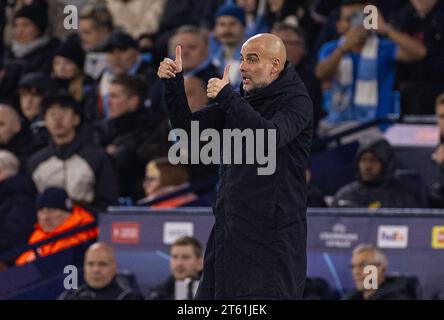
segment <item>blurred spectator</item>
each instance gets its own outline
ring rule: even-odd
[[[13,153],[20,161],[22,170],[27,166],[28,158],[43,146],[40,141],[33,137],[33,136],[26,126],[22,126],[18,112],[10,105],[0,104],[0,149],[4,149]]]
[[[267,0],[236,0],[236,4],[240,7],[245,11],[246,25],[245,38],[249,38],[257,34],[269,32],[270,28],[267,22],[265,15],[265,8]]]
[[[327,205],[324,199],[324,196],[320,189],[319,189],[311,182],[312,180],[312,174],[310,169],[306,169],[305,173],[306,177],[307,187],[307,207],[327,207]]]
[[[208,205],[208,203],[204,203],[204,201],[199,199],[197,195],[191,190],[187,171],[185,167],[181,165],[172,165],[167,158],[163,158],[159,159],[153,160],[147,164],[145,177],[143,185],[145,193],[145,198],[140,200],[137,204],[143,205],[155,202],[150,206],[157,208],[170,208],[188,206],[199,206]],[[172,195],[170,197],[164,198],[169,195]]]
[[[191,280],[188,287],[186,300],[193,300],[194,293],[191,286],[193,282],[200,279],[200,275],[203,268],[203,263],[202,248],[198,240],[192,237],[185,236],[177,239],[172,245],[170,251],[170,267],[172,275],[163,283],[149,292],[148,299],[153,300],[174,300],[178,298],[175,289],[177,281]]]
[[[359,179],[343,187],[336,193],[333,203],[333,207],[361,207],[373,209],[384,208],[417,208],[421,206],[417,197],[409,192],[405,185],[394,177],[395,161],[394,153],[392,148],[386,140],[382,139],[368,143],[368,145],[363,145],[358,152],[356,157],[357,177]]]
[[[386,24],[382,15],[378,15],[378,28],[376,33],[366,31],[363,26],[364,15],[363,10],[367,2],[366,0],[346,0],[340,8],[340,18],[337,24],[337,31],[342,37],[338,40],[329,42],[323,45],[319,53],[319,62],[316,68],[316,76],[324,82],[324,88],[330,87],[330,97],[324,96],[328,110],[328,116],[320,124],[320,133],[327,134],[340,125],[356,124],[369,121],[383,117],[393,109],[393,97],[392,90],[394,81],[396,61],[412,62],[420,60],[426,55],[426,48],[416,40]]]
[[[24,119],[23,127],[31,132],[35,138],[42,147],[46,145],[48,142],[49,137],[43,120],[42,111],[42,104],[45,94],[52,88],[52,82],[48,75],[40,72],[27,73],[20,81],[19,88],[20,111]]]
[[[384,253],[372,245],[362,244],[356,247],[353,251],[351,263],[352,273],[356,289],[344,298],[347,300],[411,300],[415,298],[411,296],[409,289],[404,281],[400,278],[386,276],[388,265],[387,259]],[[366,277],[368,277],[370,273],[364,269],[367,266],[372,266],[376,267],[377,273],[376,277],[377,281],[376,290],[366,285]]]
[[[439,174],[438,178],[438,182],[434,184],[431,188],[430,193],[430,203],[432,207],[437,208],[444,208],[444,92],[437,97],[435,106],[437,120],[437,124],[439,129],[440,137],[440,142],[434,153],[432,154],[432,158],[438,170]]]
[[[117,199],[117,184],[111,161],[105,152],[91,142],[90,132],[84,127],[80,126],[79,106],[71,96],[62,93],[52,95],[43,101],[43,116],[51,139],[49,145],[32,156],[29,161],[28,168],[30,174],[38,191],[42,192],[49,186],[63,187],[68,193],[70,198],[94,210],[104,210],[109,205],[114,204]]]
[[[109,92],[109,119],[101,122],[98,127],[98,138],[115,163],[117,170],[119,193],[120,197],[130,197],[134,200],[142,198],[143,194],[142,184],[146,163],[155,158],[167,155],[169,146],[168,137],[169,124],[166,117],[160,117],[151,109],[143,108],[146,92],[146,83],[140,78],[127,75],[120,75],[111,81]]]
[[[51,38],[46,33],[48,15],[46,6],[34,5],[26,5],[16,12],[13,19],[13,35],[10,47],[7,49],[5,58],[14,60],[22,65],[22,69],[24,73],[35,71],[42,71],[49,74],[51,69],[51,63],[54,51],[58,44],[58,40]]]
[[[209,57],[208,44],[208,33],[202,29],[192,26],[184,26],[179,28],[169,42],[169,56],[173,57],[175,53],[175,49],[177,45],[180,45],[182,50],[182,63],[184,75],[185,78],[192,77],[200,77],[204,82],[206,87],[208,80],[214,77],[218,77],[218,71]]]
[[[444,83],[441,76],[444,72],[444,14],[438,0],[410,0],[410,3],[401,11],[398,23],[400,30],[412,36],[424,45],[427,49],[427,56],[421,61],[413,64],[401,65],[398,74],[401,93],[401,106],[404,114],[433,114],[435,100],[439,93],[444,92]]]
[[[125,283],[119,279],[117,272],[117,263],[114,255],[114,251],[112,247],[105,243],[98,242],[91,245],[85,254],[84,265],[84,276],[85,284],[81,285],[78,289],[68,290],[62,293],[58,299],[61,300],[141,300],[144,298]]]
[[[55,80],[56,84],[61,87],[66,89],[69,93],[81,105],[83,121],[84,120],[91,122],[97,119],[98,117],[96,89],[94,80],[89,76],[84,73],[85,53],[76,39],[72,39],[72,38],[61,44],[56,50],[53,59],[52,72],[52,76]]]
[[[107,6],[112,15],[115,26],[121,27],[134,38],[138,38],[140,35],[145,33],[150,34],[155,34],[158,30],[165,8],[166,0],[107,0]]]
[[[114,28],[112,17],[105,4],[88,4],[81,10],[79,18],[79,35],[81,40],[82,46],[86,53],[85,62],[85,73],[95,79],[97,79],[102,73],[106,66],[106,55],[102,52],[107,40]]]
[[[229,76],[230,83],[235,89],[239,90],[242,79],[239,69],[240,63],[240,53],[241,47],[245,38],[245,14],[244,10],[237,6],[233,5],[222,5],[217,11],[215,15],[216,20],[214,30],[214,38],[210,38],[210,54],[213,63],[218,69],[218,73],[222,75],[227,64],[231,65]]]
[[[87,211],[79,206],[73,205],[64,189],[54,187],[50,187],[37,196],[36,202],[37,218],[37,222],[27,244],[32,244],[37,243],[81,226],[87,225],[94,222],[95,218]],[[98,234],[98,227],[90,227],[92,228],[44,245],[34,250],[27,251],[20,255],[16,260],[16,265],[20,266],[35,261],[37,258],[36,253],[40,257],[48,256],[90,240],[97,238]]]
[[[146,82],[146,89],[147,93],[144,100],[140,102],[144,107],[156,109],[156,111],[162,112],[162,84],[155,73],[150,64],[144,61],[139,51],[137,42],[132,37],[125,33],[119,32],[115,32],[109,38],[104,49],[107,53],[107,60],[108,66],[101,75],[98,80],[99,100],[99,117],[109,118],[109,92],[112,80],[117,76],[123,75],[136,76],[143,78]]]
[[[281,38],[285,45],[286,46],[287,60],[294,64],[296,70],[306,86],[313,104],[314,114],[314,131],[316,132],[320,119],[325,115],[322,108],[322,90],[319,81],[315,76],[314,70],[315,66],[313,62],[309,57],[306,45],[306,37],[304,31],[300,28],[290,26],[292,25],[282,24],[276,24],[271,32]]]
[[[19,160],[11,153],[4,150],[0,150],[0,253],[3,253],[15,247],[26,244],[28,238],[32,231],[35,220],[35,209],[33,205],[35,197],[35,193],[30,182],[26,178],[25,176],[19,173]]]
[[[206,93],[207,85],[206,87],[206,82],[202,79],[196,76],[191,76],[193,77],[186,78],[184,81],[185,92],[187,97],[188,104],[190,109],[193,113],[199,110],[208,105],[209,100]]]

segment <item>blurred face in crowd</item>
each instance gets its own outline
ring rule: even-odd
[[[109,33],[106,29],[102,28],[97,28],[93,20],[91,19],[80,19],[79,24],[79,33],[81,40],[83,49],[86,51],[92,50],[95,47],[105,42],[105,41],[109,35]]]
[[[147,165],[144,182],[143,186],[145,193],[146,197],[154,194],[161,186],[161,173],[157,166],[153,163],[152,162]]]
[[[438,0],[410,0],[411,3],[415,10],[421,14],[424,15],[428,14],[435,6],[436,5]]]
[[[353,254],[351,262],[352,274],[355,285],[357,290],[362,292],[363,291],[369,290],[364,287],[365,279],[370,273],[364,273],[364,267],[371,265],[376,267],[378,276],[377,275],[377,279],[378,287],[384,281],[385,271],[387,266],[385,261],[373,250],[364,250]]]
[[[282,10],[285,0],[267,0],[270,10],[273,13],[280,12],[278,11]]]
[[[351,22],[351,20],[354,14],[358,12],[363,12],[365,5],[359,4],[355,4],[351,5],[341,6],[340,11],[340,17],[336,25],[338,34],[344,34],[348,32],[352,27]]]
[[[239,44],[243,40],[244,36],[244,28],[241,22],[237,19],[231,16],[221,16],[217,18],[214,32],[216,37],[223,45],[230,46],[235,46]]]
[[[198,278],[198,273],[202,270],[203,262],[202,257],[197,257],[194,249],[192,245],[174,245],[171,249],[171,254],[170,267],[174,277],[177,280],[183,280],[189,277],[194,278]]]
[[[39,30],[35,24],[30,20],[26,18],[20,17],[14,20],[13,36],[14,40],[20,44],[27,44],[38,38],[40,34]]]
[[[23,114],[27,120],[31,121],[39,115],[41,111],[41,104],[44,97],[38,93],[34,88],[22,88],[19,93],[20,99],[20,107]]]
[[[9,143],[10,141],[21,129],[19,118],[16,112],[10,106],[0,105],[0,145]]]
[[[177,45],[181,45],[182,49],[182,65],[185,72],[193,69],[197,67],[205,61],[208,55],[208,47],[204,39],[200,35],[193,33],[181,33],[173,37],[171,41],[171,48],[176,48]]]
[[[242,47],[241,52],[241,58],[240,71],[243,78],[243,89],[247,92],[249,92],[266,87],[278,77],[286,58],[285,48],[281,40],[276,36],[269,34],[262,35],[259,35],[249,39]]]
[[[110,68],[114,75],[120,75],[127,74],[136,61],[139,55],[139,53],[136,49],[132,48],[123,49],[115,48],[107,54],[107,59],[109,68]]]
[[[297,33],[290,30],[280,30],[272,33],[281,38],[285,45],[288,60],[295,65],[299,64],[301,60],[306,54],[304,41]]]
[[[46,232],[51,232],[55,230],[59,226],[63,224],[70,216],[70,212],[65,211],[60,209],[47,208],[43,208],[37,212],[38,222],[43,230]]]
[[[75,136],[75,129],[80,123],[80,117],[76,115],[73,109],[66,107],[62,107],[58,104],[54,104],[46,111],[44,117],[46,126],[51,136],[56,140],[67,140],[66,142],[71,141]]]
[[[100,289],[105,287],[112,281],[115,276],[117,272],[117,265],[111,248],[101,244],[93,244],[88,250],[85,256],[84,267],[85,282],[92,288],[96,289]]]
[[[53,72],[55,77],[59,79],[63,79],[68,80],[72,79],[78,76],[80,72],[80,71],[76,64],[74,63],[70,60],[64,57],[60,56],[56,56],[53,60]]]
[[[249,14],[253,14],[256,12],[257,6],[257,0],[237,0],[236,3],[239,7],[243,8],[246,13]]]
[[[116,84],[111,84],[109,92],[109,114],[110,120],[121,116],[129,112],[135,111],[139,105],[139,98],[136,96],[129,96],[125,89],[122,85]]]
[[[206,88],[204,82],[200,78],[196,77],[186,78],[184,83],[186,96],[187,96],[187,100],[190,108],[192,112],[196,112],[208,104],[208,98],[206,92]]]
[[[437,105],[436,110],[437,123],[440,131],[441,135],[444,136],[444,103]]]
[[[360,176],[363,182],[372,182],[378,180],[382,172],[382,164],[380,160],[371,152],[364,152],[361,156],[358,164]]]

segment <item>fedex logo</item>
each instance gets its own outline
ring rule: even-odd
[[[385,226],[383,225],[378,227],[377,246],[381,248],[407,248],[408,244],[408,226]]]

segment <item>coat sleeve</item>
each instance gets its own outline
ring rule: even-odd
[[[213,104],[202,109],[196,112],[192,113],[188,104],[184,86],[184,79],[182,73],[178,73],[175,78],[166,80],[164,80],[165,86],[165,96],[167,107],[169,117],[173,128],[180,128],[190,132],[191,125],[191,121],[199,121],[199,126],[200,130],[211,128],[218,130],[222,129],[224,125],[225,112],[219,105]]]
[[[284,147],[293,140],[309,125],[312,120],[312,116],[313,110],[312,103],[308,95],[300,94],[295,94],[290,97],[284,99],[275,114],[271,119],[267,119],[261,116],[245,99],[241,97],[239,93],[235,92],[230,85],[226,85],[219,93],[216,97],[215,100],[227,113],[233,121],[235,127],[243,130],[249,128],[254,130],[259,129],[276,129],[277,149]]]
[[[118,194],[116,173],[111,160],[107,154],[104,151],[101,156],[102,160],[100,164],[96,173],[95,195],[94,204],[94,209],[99,210],[106,210],[107,206],[115,205],[117,202]]]

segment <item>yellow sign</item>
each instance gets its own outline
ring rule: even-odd
[[[434,226],[432,230],[432,248],[439,249],[444,249],[444,226]]]

